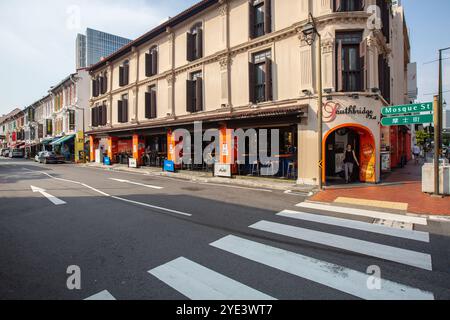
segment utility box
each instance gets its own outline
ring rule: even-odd
[[[422,171],[422,192],[427,193],[435,193],[434,186],[434,163],[428,163],[423,166]],[[450,165],[440,165],[440,170],[439,174],[440,178],[440,185],[439,190],[440,194],[445,195],[450,195]]]

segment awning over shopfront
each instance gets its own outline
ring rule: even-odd
[[[66,143],[71,140],[75,138],[75,135],[69,135],[62,137],[50,143],[50,145],[54,146],[56,145],[60,145],[64,143]]]
[[[61,139],[59,138],[47,138],[43,140],[42,143],[44,145],[48,145],[54,141]]]

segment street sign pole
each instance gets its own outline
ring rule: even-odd
[[[440,129],[439,125],[440,121],[439,102],[439,97],[435,95],[434,100],[434,145],[435,143],[434,150],[434,183],[435,181],[434,188],[435,191],[434,196],[438,197],[440,193],[439,190],[440,181],[439,176],[440,162],[439,164],[440,147],[439,142],[440,144],[440,134],[439,136]]]

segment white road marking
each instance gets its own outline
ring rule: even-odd
[[[191,217],[193,215],[183,212],[179,211],[152,205],[145,203],[138,202],[115,196],[113,196],[102,191],[92,187],[86,184],[76,181],[68,180],[54,177],[47,173],[43,172],[35,171],[23,168],[25,169],[25,170],[42,174],[47,176],[55,180],[71,183],[75,184],[80,185],[91,190],[104,196],[107,197],[121,201],[149,208],[156,209],[160,211],[163,211],[175,214]]]
[[[320,204],[304,202],[296,205],[298,207],[317,210],[329,211],[337,213],[341,213],[351,215],[368,217],[378,219],[383,219],[416,224],[423,225],[427,225],[427,219],[423,218],[388,213],[376,211],[367,210],[351,208]]]
[[[232,279],[218,273],[202,266],[185,258],[181,257],[173,261],[149,271],[148,272],[157,278],[182,294],[192,300],[277,300],[269,296]]]
[[[411,230],[391,228],[386,226],[367,223],[359,221],[337,218],[328,216],[311,214],[303,212],[284,210],[276,215],[280,216],[305,221],[313,222],[335,226],[370,232],[380,234],[401,238],[409,239],[429,243],[430,237],[428,232],[424,232]]]
[[[373,290],[369,289],[368,284],[370,280],[370,275],[330,263],[318,260],[302,255],[272,247],[255,242],[233,236],[229,236],[211,244],[212,246],[236,255],[294,275],[303,278],[366,300],[434,300],[434,294],[387,280],[381,278],[381,288]]]
[[[32,191],[35,193],[39,193],[43,195],[45,197],[51,202],[55,205],[65,205],[66,203],[66,202],[61,200],[54,196],[48,193],[44,189],[33,186],[31,186]]]
[[[146,207],[158,210],[176,214],[190,217],[193,215],[183,212],[175,210],[165,208],[156,206],[131,200],[130,200],[115,196],[111,196],[111,198],[122,201],[130,203],[137,205]]]
[[[94,301],[114,301],[116,300],[114,296],[113,296],[106,290],[103,291],[85,299],[83,300],[89,301],[87,300]]]
[[[159,190],[164,189],[163,187],[156,186],[150,185],[134,182],[127,180],[111,178],[109,179],[117,182],[131,184],[148,188]]]
[[[352,238],[301,228],[280,224],[266,221],[262,221],[250,226],[250,228],[277,234],[301,240],[328,246],[369,256],[391,261],[427,270],[432,271],[432,263],[431,256],[427,254],[399,248],[375,243]]]

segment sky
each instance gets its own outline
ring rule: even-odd
[[[0,115],[10,112],[16,107],[23,108],[38,100],[47,93],[50,87],[75,71],[75,40],[77,33],[84,33],[87,27],[119,35],[133,40],[166,20],[194,4],[198,0],[22,0],[0,0],[0,39],[2,43],[0,53]],[[450,0],[402,0],[411,37],[412,53],[412,60],[418,63],[419,102],[432,101],[434,95],[437,91],[437,76],[438,66],[437,62],[427,63],[437,59],[437,49],[450,46],[450,20],[447,15],[450,11]],[[444,91],[450,90],[450,50],[444,54],[445,78]],[[445,98],[450,103],[450,93],[447,93]]]

